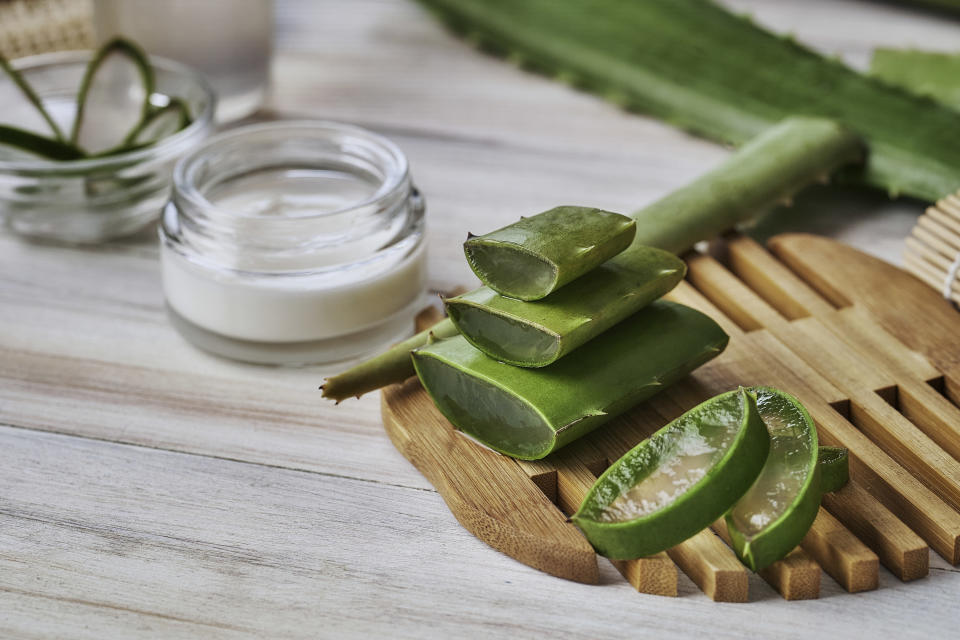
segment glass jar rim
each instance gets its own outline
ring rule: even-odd
[[[382,181],[374,192],[362,200],[332,210],[285,218],[290,221],[315,219],[342,214],[351,210],[367,207],[387,198],[399,190],[409,188],[409,164],[406,156],[396,144],[384,136],[358,126],[325,120],[279,120],[243,126],[214,135],[178,161],[173,171],[174,200],[181,198],[192,207],[216,213],[221,216],[239,220],[259,218],[256,214],[247,214],[234,211],[226,211],[209,200],[201,191],[197,184],[197,174],[207,153],[218,148],[266,133],[278,135],[273,141],[289,138],[300,139],[307,137],[320,140],[330,139],[339,134],[348,134],[356,137],[388,159],[391,164]]]
[[[155,144],[139,149],[104,157],[62,161],[41,159],[17,160],[0,160],[0,171],[18,172],[23,171],[38,172],[45,171],[74,173],[123,167],[170,153],[175,156],[184,150],[179,148],[189,143],[195,136],[212,126],[216,105],[216,94],[206,78],[201,73],[186,65],[160,56],[148,55],[152,67],[186,78],[199,87],[206,99],[205,109],[196,115],[192,123],[183,129],[162,139]],[[11,60],[11,66],[20,71],[89,61],[95,52],[91,50],[73,50],[43,53]]]

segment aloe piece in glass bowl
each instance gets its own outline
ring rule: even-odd
[[[158,217],[169,196],[174,162],[212,133],[216,96],[202,75],[179,63],[151,56],[149,60],[154,81],[149,96],[150,105],[158,111],[176,99],[188,108],[192,122],[186,127],[154,142],[100,155],[93,153],[80,159],[57,160],[6,145],[0,145],[0,218],[7,229],[24,236],[74,243],[94,243],[134,233]],[[34,91],[62,132],[70,132],[76,115],[78,90],[94,51],[48,53],[14,60],[11,64]],[[0,104],[17,105],[2,116],[3,124],[54,138],[49,128],[25,100],[22,91],[8,74],[0,74]],[[92,108],[83,117],[102,126],[118,121],[125,130],[132,119],[123,109],[142,109],[142,103],[118,99],[115,113]]]

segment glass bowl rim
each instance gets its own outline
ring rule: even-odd
[[[300,140],[306,137],[329,138],[333,134],[349,134],[361,138],[364,144],[376,146],[387,156],[393,165],[374,193],[361,200],[331,211],[292,217],[283,219],[291,222],[327,217],[370,206],[395,194],[409,184],[409,161],[398,145],[385,136],[359,126],[334,121],[317,119],[291,119],[270,121],[236,127],[212,136],[182,157],[176,164],[173,174],[173,202],[181,199],[194,208],[215,212],[226,218],[238,219],[255,218],[260,216],[225,211],[209,200],[199,189],[194,178],[199,164],[211,149],[235,142],[240,139],[266,133],[275,134],[274,141],[292,137]]]
[[[144,148],[105,157],[63,161],[42,159],[0,160],[0,171],[15,172],[48,172],[56,174],[70,174],[130,166],[175,151],[194,137],[212,126],[217,102],[216,95],[209,82],[201,73],[186,65],[163,57],[150,55],[149,60],[152,67],[187,78],[200,89],[207,99],[205,107],[194,119],[190,125],[157,143]],[[94,56],[95,50],[70,50],[43,53],[14,59],[10,63],[17,71],[28,71],[36,68],[87,62]]]

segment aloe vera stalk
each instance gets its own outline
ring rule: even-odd
[[[788,119],[765,131],[739,149],[717,168],[634,214],[638,227],[635,244],[651,245],[676,253],[687,250],[700,240],[713,237],[765,212],[779,203],[789,202],[793,195],[814,182],[827,180],[832,172],[863,157],[862,142],[849,130],[833,121],[800,117]]]
[[[29,102],[35,107],[40,115],[48,124],[55,138],[58,142],[65,143],[66,141],[62,131],[56,122],[50,115],[40,98],[18,70],[12,67],[6,58],[0,55],[0,66],[17,86],[21,91]],[[29,132],[7,126],[7,138],[0,140],[0,141],[6,143],[6,139],[23,140],[23,134],[31,133]],[[8,132],[12,130],[18,131],[20,135],[13,135]]]
[[[571,355],[545,368],[531,369],[516,367],[491,359],[471,345],[462,335],[438,341],[412,352],[417,375],[441,412],[458,428],[497,451],[522,459],[539,459],[612,419],[719,354],[727,345],[728,337],[712,319],[694,309],[659,300],[600,336]]]
[[[764,387],[755,387],[750,390],[755,395],[759,412],[770,434],[770,450],[762,471],[756,481],[728,512],[725,518],[733,549],[744,564],[754,571],[759,571],[785,556],[803,539],[817,515],[822,496],[817,432],[812,418],[796,398],[780,390]]]
[[[880,48],[873,51],[870,73],[885,82],[902,87],[916,94],[930,97],[954,109],[960,109],[960,55],[910,50]]]
[[[859,158],[862,152],[860,141],[845,128],[830,121],[806,118],[790,118],[767,131],[761,137],[739,150],[717,169],[632,215],[638,225],[633,245],[615,259],[622,259],[637,246],[651,245],[678,254],[699,241],[707,239],[743,220],[759,213],[759,208],[789,197],[814,181],[822,180],[835,168]],[[394,348],[376,358],[377,364],[365,363],[327,380],[322,395],[337,401],[403,380],[414,374],[407,350]],[[419,337],[421,345],[426,342],[426,332]],[[411,338],[409,349],[418,347]]]
[[[821,493],[837,491],[845,486],[849,480],[848,450],[842,447],[820,446],[818,454],[818,464],[820,476]]]
[[[607,262],[543,299],[535,302],[526,302],[499,295],[486,286],[444,301],[449,317],[468,341],[494,359],[518,366],[543,367],[560,359],[673,289],[685,275],[687,265],[673,254],[650,247],[636,247]]]
[[[327,378],[320,388],[324,397],[332,399],[338,403],[347,398],[354,396],[359,397],[365,393],[405,380],[416,374],[411,358],[411,351],[427,344],[432,340],[438,340],[459,335],[450,319],[443,319],[431,327],[392,347],[385,352],[363,362],[338,375]]]
[[[572,206],[560,206],[530,217],[522,218],[517,222],[482,236],[471,236],[463,246],[469,266],[483,283],[502,295],[522,300],[538,300],[595,268],[628,247],[635,236],[636,225],[632,218],[595,208]]]
[[[628,452],[605,471],[590,490],[572,519],[599,553],[614,559],[626,559],[654,554],[680,543],[708,526],[732,506],[754,482],[764,465],[771,443],[752,396],[741,388],[713,398],[688,411]]]
[[[84,73],[77,96],[77,111],[69,139],[70,143],[92,153],[100,153],[127,146],[131,137],[151,115],[150,99],[155,87],[154,72],[145,53],[137,46],[131,42],[122,38],[116,38],[106,43],[97,51]],[[117,134],[115,142],[104,143],[91,137],[87,130],[91,125],[87,124],[87,113],[91,90],[96,90],[95,84],[98,78],[98,73],[113,56],[119,56],[126,59],[134,67],[141,82],[143,95],[137,118],[128,128]],[[117,130],[117,123],[110,123],[111,132]],[[91,142],[98,148],[90,148]]]
[[[0,144],[11,146],[39,156],[55,160],[72,160],[84,157],[83,152],[74,146],[60,141],[33,133],[22,129],[0,125]]]
[[[853,71],[836,60],[829,60],[793,41],[772,34],[706,0],[646,0],[639,2],[608,0],[420,0],[454,30],[491,51],[605,97],[629,109],[647,113],[702,136],[725,143],[742,143],[789,115],[827,117],[845,123],[865,139],[871,151],[864,169],[855,175],[858,180],[893,194],[905,194],[932,201],[960,188],[960,113]]]

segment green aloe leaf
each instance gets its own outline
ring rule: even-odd
[[[131,137],[151,115],[150,99],[155,87],[154,72],[145,53],[131,42],[118,38],[108,42],[99,49],[88,66],[82,79],[77,98],[77,111],[70,137],[70,143],[83,149],[90,154],[102,154],[127,147]]]
[[[828,59],[788,38],[776,36],[709,0],[563,0],[421,0],[448,25],[482,47],[607,98],[631,110],[650,114],[682,128],[724,143],[741,144],[787,116],[802,115],[829,118],[847,125],[866,140],[870,151],[865,167],[854,178],[892,194],[903,194],[933,201],[960,188],[960,113],[854,71],[836,60]]]
[[[607,331],[576,352],[545,368],[533,369],[516,367],[491,359],[460,335],[432,343],[413,352],[413,361],[420,380],[442,413],[458,428],[496,450],[516,458],[537,459],[583,435],[644,400],[722,352],[729,338],[713,320],[692,308],[660,300]]]
[[[446,309],[451,319],[467,340],[493,358],[518,366],[541,367],[557,361],[673,289],[686,273],[686,264],[673,254],[650,247],[633,247],[541,300],[526,302],[500,295],[488,288],[483,287],[458,297],[445,300]]]
[[[594,208],[571,206],[559,206],[481,236],[473,236],[464,243],[465,255],[470,266],[483,283],[502,295],[522,300],[538,300],[597,267],[629,246],[636,232],[636,223],[626,216]]]
[[[816,517],[820,505],[822,490],[818,460],[819,453],[816,427],[808,412],[796,398],[782,391],[766,387],[757,387],[750,389],[757,399],[757,408],[770,434],[770,450],[763,469],[755,482],[725,516],[732,545],[738,556],[751,570],[758,571],[787,555],[803,539]]]
[[[48,159],[64,161],[78,159],[84,157],[84,152],[72,145],[18,128],[0,125],[0,144],[7,145]]]
[[[871,62],[870,73],[885,82],[902,87],[916,94],[927,96],[955,109],[960,109],[960,54],[952,54],[911,50],[881,48],[874,50]]]
[[[26,99],[34,106],[39,114],[46,122],[50,128],[52,133],[58,142],[65,142],[65,138],[62,131],[56,122],[50,115],[40,98],[18,70],[12,67],[7,59],[0,55],[0,66],[17,86],[21,91]]]
[[[752,396],[741,388],[713,398],[688,411],[623,456],[603,473],[588,493],[572,519],[600,554],[616,559],[625,559],[655,554],[682,542],[708,526],[732,506],[754,482],[764,465],[771,442]]]
[[[849,480],[848,450],[842,447],[820,446],[818,456],[818,464],[820,476],[821,493],[837,491],[845,486]]]

